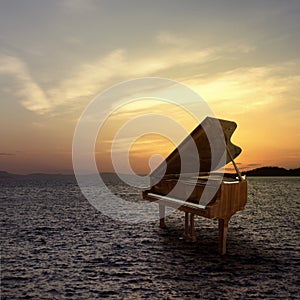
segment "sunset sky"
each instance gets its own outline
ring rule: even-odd
[[[141,77],[157,77],[168,78],[183,84],[197,92],[209,104],[216,117],[235,121],[238,126],[232,141],[244,150],[236,160],[241,171],[262,166],[279,166],[287,168],[300,167],[300,124],[299,120],[300,84],[300,0],[207,1],[191,0],[148,1],[142,0],[66,0],[54,1],[13,0],[0,1],[0,170],[23,174],[37,172],[72,173],[72,140],[77,121],[88,103],[103,90],[123,81]],[[138,172],[146,172],[149,155],[159,153],[165,155],[173,146],[168,140],[166,148],[161,146],[159,137],[148,135],[140,138],[132,149],[131,163]],[[115,112],[107,123],[105,132],[95,151],[100,153],[104,171],[111,171],[109,161],[109,146],[117,127],[137,109],[129,106]],[[172,111],[172,117],[185,124],[186,128],[191,129],[197,124],[182,112],[153,103],[148,99],[144,104],[140,102],[138,108],[144,114],[156,112]]]

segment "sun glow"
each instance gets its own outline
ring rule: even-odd
[[[195,127],[197,123],[194,117],[186,110],[176,104],[168,103],[164,101],[156,99],[146,99],[140,99],[116,109],[105,121],[99,132],[96,145],[96,157],[100,171],[113,171],[111,159],[112,147],[114,142],[114,151],[119,153],[120,155],[128,152],[128,158],[133,169],[140,173],[148,173],[150,169],[149,165],[149,161],[152,156],[158,154],[165,158],[175,147],[174,141],[180,142],[185,136],[180,132],[174,130],[175,124],[182,127],[186,135]],[[166,135],[151,132],[151,126],[150,121],[156,122],[159,119],[159,125],[164,131],[169,133],[173,141]],[[126,125],[125,134],[120,137],[116,137],[118,133]],[[138,125],[140,130],[144,132],[142,135],[136,136],[135,130]],[[133,124],[135,119],[137,120],[137,125]],[[156,163],[160,162],[157,159]]]

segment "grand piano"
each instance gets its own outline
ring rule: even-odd
[[[195,215],[211,219],[218,219],[219,235],[219,253],[223,256],[226,252],[226,243],[229,220],[233,214],[244,209],[247,201],[247,182],[238,169],[234,159],[241,153],[241,149],[235,145],[230,141],[231,137],[237,126],[235,122],[208,117],[196,127],[150,175],[150,189],[142,191],[143,199],[158,203],[159,209],[160,227],[165,228],[166,208],[177,209],[185,213],[185,218],[184,235],[186,240],[191,241],[196,241],[194,219]],[[233,165],[236,174],[225,173],[220,170],[230,161]]]

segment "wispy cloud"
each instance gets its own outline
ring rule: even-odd
[[[175,34],[169,31],[162,31],[156,36],[156,40],[162,45],[173,47],[176,47],[176,49],[185,49],[185,51],[189,52],[188,48],[195,48],[195,42],[193,39],[184,37],[185,36]],[[255,51],[256,47],[253,45],[245,42],[241,40],[236,40],[238,41],[228,43],[221,46],[216,46],[213,48],[215,52],[226,54],[231,53],[249,53]]]
[[[26,64],[20,59],[16,57],[5,55],[0,55],[0,74],[4,75],[6,74],[15,76],[20,83],[19,88],[14,94],[20,99],[22,105],[30,110],[36,111],[42,113],[48,111],[51,107],[51,103],[43,90],[33,78],[30,73],[28,69]]]
[[[106,144],[105,152],[111,153],[109,148],[114,142],[114,151],[119,153],[129,151],[136,154],[136,153],[144,155],[147,153],[151,152],[150,148],[153,148],[153,145],[156,145],[154,152],[159,149],[164,151],[162,152],[167,152],[171,149],[175,147],[173,143],[165,137],[158,134],[148,134],[143,136],[142,136],[134,141],[130,138],[124,137],[126,138],[120,138],[116,140],[112,139],[102,141],[100,142]]]
[[[238,68],[228,71],[218,73],[211,77],[206,78],[198,77],[186,80],[186,83],[194,89],[216,109],[228,111],[229,106],[233,114],[243,113],[247,111],[263,109],[269,105],[279,105],[288,101],[295,101],[295,96],[299,92],[300,74],[291,70],[291,65],[297,65],[292,62],[288,62],[277,65],[270,65],[258,67]]]
[[[5,55],[0,56],[0,74],[14,75],[20,83],[20,89],[15,92],[21,103],[25,108],[39,114],[52,113],[58,110],[60,106],[65,105],[72,107],[83,106],[100,91],[114,83],[138,77],[155,76],[165,71],[175,67],[179,68],[204,64],[220,59],[229,52],[246,53],[255,49],[239,42],[235,45],[227,45],[225,49],[211,48],[196,50],[191,47],[169,47],[168,51],[164,50],[155,55],[151,53],[142,57],[132,57],[125,49],[116,49],[96,59],[79,64],[70,71],[69,77],[62,80],[55,86],[43,89],[32,75],[26,63],[19,58]],[[239,68],[214,75],[206,78],[201,74],[193,78],[178,79],[192,87],[211,103],[216,103],[220,107],[227,107],[230,99],[230,105],[234,105],[235,109],[239,112],[272,102],[278,95],[282,95],[290,89],[294,90],[300,75],[280,76],[280,72],[284,74],[289,69],[287,65],[272,65],[268,66],[245,68]],[[162,31],[157,37],[162,43],[183,43],[183,39]]]
[[[104,56],[92,61],[84,63],[75,68],[70,77],[60,82],[57,86],[43,90],[37,82],[31,75],[26,63],[19,58],[5,55],[0,56],[0,74],[6,74],[13,75],[19,80],[21,87],[15,94],[21,99],[21,104],[29,110],[42,114],[55,110],[58,106],[73,103],[84,98],[89,99],[94,96],[105,87],[117,80],[123,80],[146,76],[150,76],[155,73],[171,68],[177,65],[191,64],[197,61],[208,61],[214,58],[213,50],[192,51],[191,49],[188,53],[180,51],[173,51],[173,53],[163,53],[159,57],[150,55],[142,58],[130,57],[126,51],[121,49],[116,49]]]
[[[15,153],[1,152],[0,151],[0,156],[15,156],[16,154]]]
[[[156,38],[159,43],[167,45],[178,46],[184,47],[188,45],[190,45],[190,41],[187,39],[176,35],[167,31],[163,31],[159,33]]]
[[[252,163],[248,164],[242,163],[235,163],[238,165],[238,169],[241,171],[246,171],[261,167],[263,166],[262,164]],[[232,165],[228,164],[227,166],[226,164],[225,170],[229,172],[235,172],[235,168]]]
[[[194,63],[196,61],[207,61],[213,59],[213,54],[211,50],[195,51],[190,51],[187,53],[180,51],[175,51],[172,53],[164,53],[158,56],[146,56],[142,58],[136,57],[130,57],[126,51],[121,49],[118,49],[111,52],[107,55],[89,63],[84,63],[75,70],[72,77],[63,81],[59,87],[50,92],[58,96],[63,90],[65,94],[66,100],[84,96],[90,96],[94,95],[111,82],[118,80],[130,79],[145,76],[150,76],[155,73],[165,70],[177,65],[190,64]]]

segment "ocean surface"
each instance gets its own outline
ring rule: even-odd
[[[159,229],[157,221],[148,223],[129,224],[113,220],[95,209],[83,196],[74,179],[69,176],[49,177],[35,177],[0,180],[1,226],[1,299],[257,299],[300,299],[299,282],[300,266],[299,254],[300,244],[299,215],[300,177],[248,178],[249,189],[246,209],[234,215],[230,220],[227,244],[227,254],[222,258],[218,253],[218,228],[217,221],[196,217],[196,233],[199,240],[195,243],[186,242],[182,239],[184,216],[182,212],[175,212],[167,218],[167,229]],[[125,196],[136,200],[140,199],[140,191],[130,187],[112,185],[112,189],[119,191]]]

